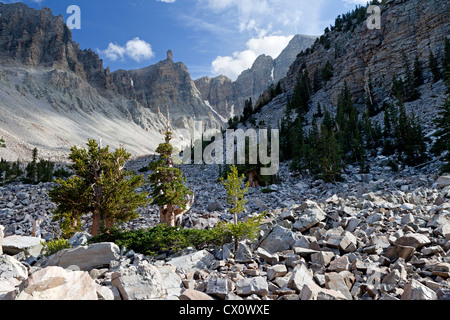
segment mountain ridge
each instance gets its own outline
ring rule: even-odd
[[[168,59],[138,71],[131,71],[127,74],[120,71],[112,72],[103,66],[103,60],[91,49],[81,50],[80,45],[72,41],[71,31],[64,23],[62,15],[55,17],[50,9],[35,10],[21,3],[0,4],[0,73],[3,80],[0,84],[0,94],[3,98],[0,107],[2,114],[0,136],[4,136],[7,141],[8,148],[2,151],[2,157],[11,160],[30,158],[32,149],[37,146],[48,158],[61,157],[69,152],[71,145],[85,143],[88,137],[102,137],[107,144],[116,147],[126,142],[135,156],[152,153],[163,139],[161,133],[165,128],[168,111],[171,118],[178,147],[189,145],[189,139],[182,136],[181,129],[190,129],[195,121],[203,121],[206,128],[219,129],[224,125],[223,119],[205,103],[191,78],[187,67],[181,62],[173,63],[173,52],[168,51]],[[49,123],[36,115],[44,113],[60,122]],[[37,126],[48,135],[39,138],[33,130]],[[130,74],[134,75],[135,79],[124,82]],[[65,123],[68,129],[63,131],[61,123]],[[104,119],[102,123],[115,123],[108,126],[101,123],[100,118]],[[30,113],[31,109],[35,110],[36,116]],[[145,76],[142,82],[138,74]],[[149,88],[149,96],[143,93]],[[111,131],[110,126],[117,128]]]

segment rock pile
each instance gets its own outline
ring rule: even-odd
[[[29,238],[22,236],[8,236],[4,238],[0,267],[0,297],[4,299],[48,299],[133,300],[156,299],[205,300],[213,299],[246,300],[450,300],[450,186],[440,187],[433,182],[431,188],[425,187],[432,178],[423,178],[424,186],[411,189],[417,182],[403,180],[396,182],[389,177],[389,184],[399,185],[399,188],[365,192],[350,185],[346,187],[347,195],[334,194],[302,201],[280,208],[269,210],[257,241],[253,243],[241,242],[236,253],[232,244],[200,251],[189,248],[178,254],[160,260],[118,247],[110,242],[85,246],[86,233],[77,234],[70,242],[76,246],[46,258],[22,245],[18,244],[15,251],[5,245],[15,238],[15,243],[24,243]]]

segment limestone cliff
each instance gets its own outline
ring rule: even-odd
[[[7,4],[0,3],[0,133],[8,142],[8,148],[1,150],[1,156],[12,160],[29,158],[34,147],[38,147],[44,156],[64,156],[72,144],[84,144],[88,138],[102,138],[104,142],[113,146],[124,144],[136,155],[152,153],[163,139],[160,132],[164,130],[168,108],[174,127],[176,144],[189,143],[179,140],[178,129],[188,129],[194,121],[204,120],[207,128],[220,128],[224,123],[220,116],[206,103],[197,89],[185,65],[173,62],[173,53],[168,51],[168,59],[153,66],[139,70],[111,72],[103,67],[103,62],[93,50],[81,50],[79,44],[72,41],[71,31],[64,23],[62,16],[55,17],[49,9],[35,10],[21,3]]]
[[[195,84],[202,94],[204,99],[209,102],[214,109],[224,117],[228,119],[236,115],[242,114],[245,100],[251,98],[255,103],[262,92],[271,84],[275,84],[281,79],[285,77],[287,72],[299,53],[312,45],[317,37],[301,35],[296,35],[278,57],[274,58],[266,55],[262,55],[257,58],[250,69],[243,71],[239,77],[234,82],[230,79],[222,75],[214,78],[208,77],[204,77],[196,80]]]
[[[286,77],[282,82],[288,90],[292,92],[299,74],[306,69],[311,78],[323,69],[328,60],[333,67],[333,76],[317,94],[323,97],[324,104],[336,105],[338,95],[346,81],[349,86],[352,94],[355,98],[355,102],[363,104],[368,93],[369,83],[373,89],[371,93],[377,102],[381,102],[391,95],[392,81],[395,76],[401,77],[405,75],[405,58],[411,68],[417,55],[424,68],[424,76],[426,81],[430,80],[430,71],[428,67],[428,61],[431,51],[441,62],[445,39],[450,33],[450,8],[447,1],[435,0],[426,1],[414,0],[388,0],[382,8],[381,17],[381,29],[368,29],[366,22],[359,23],[354,30],[342,31],[334,30],[324,34],[323,44],[318,42],[306,53],[297,58],[290,68]]]

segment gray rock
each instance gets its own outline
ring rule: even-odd
[[[69,240],[69,244],[73,247],[83,246],[87,245],[88,241],[88,240],[92,238],[92,234],[91,236],[90,233],[86,232],[76,232]]]
[[[260,276],[259,277],[247,278],[241,279],[236,282],[236,293],[240,296],[249,296],[255,294],[262,297],[267,296],[269,292],[268,287],[267,278]]]
[[[300,213],[300,216],[293,226],[294,229],[302,232],[309,229],[325,219],[326,218],[326,214],[316,203],[308,200],[305,204],[300,207],[303,212]]]
[[[167,290],[165,289],[163,279],[158,269],[151,265],[145,261],[141,261],[138,266],[132,266],[128,268],[119,270],[112,275],[112,285],[118,289],[123,300],[143,300],[160,299],[167,294]]]
[[[178,274],[177,274],[172,266],[162,266],[157,268],[161,276],[163,284],[168,296],[176,296],[178,297],[182,292],[184,287],[182,283],[182,280]]]
[[[282,277],[286,275],[288,271],[285,265],[283,264],[279,264],[267,268],[267,277],[269,281],[273,281],[272,280],[278,277]]]
[[[204,269],[208,269],[211,265],[215,258],[212,254],[205,250],[201,250],[203,251],[198,251],[190,254],[175,258],[171,259],[168,263],[174,266],[179,270],[183,270],[186,272],[193,272]]]
[[[304,285],[309,283],[314,282],[313,277],[313,273],[309,270],[307,268],[304,264],[298,264],[294,269],[292,273],[292,275],[288,283],[288,287],[294,289],[298,292],[301,292]]]
[[[256,254],[262,259],[268,263],[272,265],[273,265],[279,262],[279,258],[278,254],[272,254],[263,248],[259,247],[256,251]]]
[[[238,246],[238,249],[236,253],[234,259],[235,257],[236,262],[241,263],[248,263],[253,261],[253,254],[249,247],[244,243],[242,242],[240,242]]]
[[[341,292],[346,298],[348,300],[352,300],[353,298],[343,277],[338,273],[332,272],[334,273],[326,273],[325,276],[325,285],[327,289],[329,289]]]
[[[58,266],[63,268],[67,268],[71,266],[75,266],[84,271],[88,271],[105,267],[109,267],[111,261],[117,261],[120,257],[120,249],[115,243],[97,243],[91,245],[62,250],[51,256],[43,264],[44,267],[49,266]]]
[[[409,233],[396,240],[395,244],[397,245],[404,246],[414,247],[416,249],[420,248],[431,243],[427,236],[417,233]]]
[[[6,255],[0,255],[0,280],[11,279],[16,279],[22,281],[28,278],[28,272],[26,268],[22,263],[10,256]]]
[[[259,246],[266,250],[272,254],[286,250],[291,249],[292,247],[299,238],[290,230],[280,226],[281,225],[276,225],[272,230],[268,236],[263,241]]]
[[[404,291],[402,295],[401,296],[401,300],[437,300],[437,295],[433,290],[422,284],[416,280],[413,279],[404,286]]]
[[[220,202],[216,201],[215,201],[211,203],[210,203],[207,208],[208,211],[222,211],[223,209],[223,207]]]
[[[439,187],[444,188],[450,185],[450,176],[446,175],[447,176],[443,176],[439,177],[437,181],[435,182],[437,183]]]
[[[209,295],[217,297],[220,299],[224,300],[227,296],[229,292],[228,287],[228,283],[227,279],[211,277],[208,282],[206,292]]]
[[[3,252],[11,255],[15,255],[22,252],[27,256],[31,255],[37,257],[41,254],[43,247],[41,243],[46,241],[39,238],[24,236],[12,235],[14,236],[5,237],[3,240]]]

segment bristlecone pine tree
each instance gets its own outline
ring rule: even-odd
[[[59,221],[64,238],[68,238],[81,229],[81,216],[92,213],[92,223],[91,232],[93,236],[98,235],[103,227],[111,228],[134,219],[138,217],[137,208],[148,204],[148,194],[135,192],[137,188],[141,187],[145,181],[144,177],[123,168],[132,155],[122,148],[116,149],[114,153],[109,151],[109,147],[102,148],[95,140],[89,139],[86,149],[80,149],[72,146],[69,158],[73,163],[71,167],[75,175],[66,180],[60,179],[55,181],[56,185],[49,193],[50,199],[58,206],[53,213],[53,221]]]
[[[183,175],[181,170],[174,167],[173,158],[172,160],[173,146],[169,143],[172,139],[172,133],[170,130],[170,121],[168,121],[165,136],[165,142],[159,145],[156,151],[160,155],[160,159],[151,163],[149,168],[154,171],[149,177],[149,181],[153,189],[152,194],[152,205],[158,205],[160,213],[160,223],[172,227],[180,224],[183,214],[189,211],[194,203],[194,195],[189,188],[184,185],[186,179]]]
[[[0,139],[0,148],[6,148],[6,144],[4,139],[3,138],[2,136]]]

